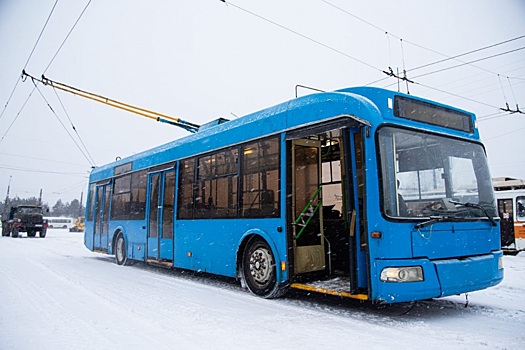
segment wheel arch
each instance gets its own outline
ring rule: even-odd
[[[127,249],[128,241],[128,239],[124,229],[122,226],[118,226],[113,232],[113,236],[111,242],[111,252],[107,252],[114,255],[115,253],[114,247],[116,246],[116,241],[119,235],[122,234]]]
[[[283,283],[283,274],[280,267],[281,257],[275,243],[271,238],[265,231],[258,229],[252,229],[245,232],[239,241],[239,242],[236,254],[236,274],[237,278],[241,279],[242,269],[242,261],[244,252],[249,242],[253,239],[258,237],[264,240],[268,245],[271,249],[274,256],[276,267],[276,280],[278,284]]]

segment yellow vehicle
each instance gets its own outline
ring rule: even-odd
[[[78,217],[75,223],[69,230],[71,232],[83,232],[84,230],[84,216],[79,216],[81,217]]]

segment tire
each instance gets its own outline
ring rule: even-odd
[[[119,265],[127,266],[131,265],[132,261],[131,260],[127,258],[127,254],[126,243],[124,237],[122,233],[119,233],[116,239],[115,249],[115,253],[116,263]]]
[[[43,229],[39,232],[39,236],[40,238],[44,238],[46,237],[47,229]]]
[[[6,226],[8,225],[2,225],[2,236],[10,236],[10,231],[8,227]]]
[[[32,230],[28,230],[27,232],[27,236],[30,237],[35,237],[36,235],[36,231]]]
[[[284,294],[287,289],[277,283],[276,278],[276,265],[273,253],[266,241],[259,237],[253,237],[247,244],[244,251],[242,261],[242,276],[246,286],[254,294],[266,298],[276,298]]]
[[[19,229],[17,227],[13,227],[12,230],[11,235],[13,238],[17,238],[19,235]]]

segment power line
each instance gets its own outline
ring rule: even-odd
[[[86,182],[87,181],[83,180],[82,181],[68,186],[59,190],[55,191],[53,191],[53,194],[61,194],[72,191],[74,189],[81,187],[83,188],[86,184]]]
[[[88,175],[84,173],[72,173],[60,171],[56,171],[44,170],[27,168],[8,166],[6,166],[0,165],[0,169],[4,169],[11,170],[29,172],[42,173],[55,174],[71,176],[81,176],[87,178],[88,178]]]
[[[83,147],[90,159],[92,165],[95,165],[95,162],[93,158],[89,152],[85,144],[79,134],[70,117],[56,90],[57,89],[53,89],[57,98],[65,113],[70,123],[72,128],[76,134]]]
[[[56,0],[46,21],[37,39],[36,43],[35,43],[31,52],[24,66],[24,70],[25,69],[30,60],[43,33],[56,6],[58,2],[58,0]],[[17,80],[11,93],[1,113],[0,114],[0,119],[1,119],[13,95],[17,87],[20,80],[18,77]]]
[[[88,2],[79,16],[70,30],[66,36],[62,43],[59,47],[57,51],[51,60],[48,65],[45,69],[43,73],[44,75],[48,69],[57,56],[60,51],[71,34],[90,4],[92,0],[89,0]]]
[[[66,127],[60,119],[47,100],[40,90],[39,88],[38,90],[37,82],[33,81],[33,83],[35,87],[39,93],[46,103],[49,108],[62,126],[68,135],[72,140],[82,154],[86,159],[90,165],[94,165],[78,144],[71,134],[69,132]]]
[[[85,165],[84,164],[80,164],[62,161],[36,157],[21,155],[11,153],[1,152],[0,151],[0,155],[4,155],[8,156],[21,158],[26,159],[30,159],[37,160],[54,163],[69,165],[76,166],[85,167]]]
[[[521,36],[517,37],[507,40],[494,44],[477,49],[453,56],[440,60],[419,66],[413,68],[408,71],[413,71],[433,65],[445,62],[449,60],[456,59],[460,57],[468,55],[477,52],[491,48],[504,44],[517,40],[524,38],[525,38],[525,34]]]
[[[56,0],[46,21],[41,31],[33,48],[24,66],[24,70],[26,68],[34,52],[45,29],[58,2],[58,0]]]
[[[483,142],[491,140],[504,136],[514,133],[524,130],[525,130],[525,126],[524,128],[522,128],[510,131],[493,137],[486,139],[482,140],[485,141]]]
[[[522,47],[500,53],[485,57],[474,60],[468,62],[464,62],[460,64],[440,69],[426,73],[418,75],[411,78],[414,79],[429,75],[448,70],[466,65],[471,65],[471,63],[479,62],[485,60],[501,56],[507,54],[511,53],[525,49],[525,47]]]
[[[482,122],[485,121],[502,117],[510,115],[509,113],[508,113],[500,111],[487,115],[481,116],[477,118],[478,122]]]
[[[337,49],[305,35],[264,17],[234,4],[225,0],[219,0],[222,2],[238,9],[253,16],[263,20],[276,26],[287,31],[303,38],[323,47],[340,54],[355,61],[375,70],[382,72],[382,70],[366,62]]]
[[[0,140],[0,143],[3,143],[2,142],[20,115],[36,88],[36,85],[29,94],[27,98],[23,104],[21,108],[13,120],[4,134]]]
[[[499,109],[499,107],[492,105],[479,101],[469,98],[447,91],[443,90],[433,87],[417,82],[413,82],[413,83],[424,87],[433,90],[446,94],[463,99],[493,108],[498,109]],[[388,85],[389,86],[393,84]]]
[[[325,0],[321,0],[322,2],[362,22],[388,35],[391,35],[397,39],[405,41],[407,43],[420,48],[437,54],[441,56],[446,57],[446,59],[435,62],[430,63],[426,65],[407,70],[409,72],[421,68],[425,66],[433,65],[441,62],[453,59],[458,61],[464,63],[464,62],[456,58],[472,53],[480,51],[496,46],[500,45],[520,39],[525,37],[524,35],[518,37],[494,44],[465,53],[451,57],[435,50],[431,49],[407,40],[400,37],[352,13],[340,7],[335,5],[330,2]],[[471,65],[476,68],[494,74],[498,74],[489,70],[473,65],[471,61],[470,63],[465,63]]]

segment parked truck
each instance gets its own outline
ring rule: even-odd
[[[84,216],[79,216],[81,217],[78,217],[75,223],[69,230],[71,232],[83,232],[84,230]]]
[[[18,237],[20,232],[26,232],[28,237],[35,237],[37,232],[39,233],[39,237],[44,238],[47,232],[47,221],[43,217],[43,209],[41,206],[31,205],[20,205],[18,206],[12,206],[2,217],[2,236],[10,236],[15,238]]]

